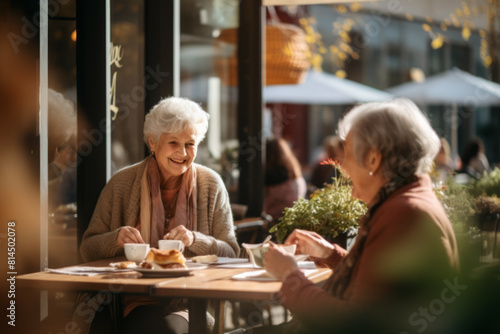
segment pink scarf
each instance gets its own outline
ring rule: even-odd
[[[174,228],[180,225],[184,225],[189,231],[195,231],[197,227],[196,173],[196,169],[193,163],[182,176],[182,182],[180,187],[175,210],[175,216],[170,219],[168,226],[165,226],[165,213],[162,201],[160,187],[161,181],[159,168],[155,157],[150,157],[141,181],[141,198],[140,215],[137,227],[140,229],[143,240],[152,247],[158,248],[158,240],[162,240],[164,235]]]

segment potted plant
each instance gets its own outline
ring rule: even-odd
[[[477,225],[476,215],[477,213],[476,200],[470,193],[467,187],[453,182],[452,177],[442,186],[434,187],[435,194],[442,204],[458,238],[463,236],[471,240],[477,240],[480,236],[480,230]]]
[[[283,242],[290,233],[295,229],[301,229],[315,231],[329,241],[338,243],[342,246],[346,248],[347,238],[356,235],[357,230],[360,218],[366,213],[367,209],[366,205],[359,200],[352,197],[351,192],[352,186],[348,179],[343,175],[338,162],[329,159],[321,163],[332,165],[335,169],[335,176],[332,183],[322,188],[317,190],[312,194],[310,199],[298,199],[291,208],[285,208],[283,217],[279,219],[278,224],[272,227],[269,232],[274,233],[279,242]]]
[[[483,196],[496,196],[496,197],[500,196],[500,170],[497,166],[495,169],[488,174],[486,173],[478,180],[474,180],[471,185],[470,192],[474,197]]]
[[[500,241],[498,237],[498,233],[500,229],[500,200],[498,197],[500,194],[500,169],[496,168],[488,174],[486,173],[478,180],[472,181],[470,188],[470,193],[476,197],[475,202],[477,210],[477,219],[482,235],[482,248],[481,253],[483,261],[492,261],[500,258]]]
[[[476,203],[476,198],[470,194],[469,187],[454,183],[450,177],[444,185],[435,187],[434,191],[437,197],[441,202],[450,221],[453,227],[457,241],[458,250],[462,268],[465,272],[478,266],[481,255],[481,230],[478,224],[478,215]]]

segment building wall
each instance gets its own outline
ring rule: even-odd
[[[486,29],[488,23],[487,18],[482,8],[489,5],[487,0],[463,1],[455,0],[420,0],[416,1],[408,0],[380,0],[371,2],[369,1],[363,2],[363,7],[370,11],[382,13],[396,17],[410,13],[416,20],[422,20],[429,17],[436,21],[441,22],[449,18],[452,13],[456,14],[457,8],[463,12],[464,8],[462,3],[465,2],[471,10],[471,21],[477,29]],[[478,8],[479,13],[474,13],[474,8]],[[497,31],[500,31],[500,28],[497,24]]]
[[[427,77],[451,68],[456,67],[481,77],[488,78],[489,72],[482,63],[481,54],[481,38],[478,30],[473,30],[469,39],[464,41],[461,28],[449,27],[446,31],[442,31],[439,21],[448,17],[461,2],[448,0],[443,2],[433,1],[400,1],[400,10],[395,14],[389,10],[397,1],[383,1],[371,3],[363,3],[364,8],[358,13],[340,13],[331,5],[308,6],[309,14],[316,19],[316,28],[321,34],[325,46],[339,45],[338,33],[332,32],[332,25],[337,22],[342,24],[350,19],[356,23],[349,33],[352,39],[351,45],[360,55],[359,60],[348,58],[345,63],[346,78],[383,90],[411,80],[410,69],[417,68]],[[485,141],[486,153],[491,162],[500,161],[499,138],[492,129],[500,127],[494,111],[490,108],[478,108],[472,113],[462,113],[459,129],[459,153],[470,138],[477,136]],[[446,120],[446,115],[449,111],[450,106],[421,106],[427,113],[437,133],[449,140],[451,139],[451,125]],[[431,46],[432,36],[422,28],[424,23],[428,23],[434,32],[444,34],[443,47],[435,49]],[[339,68],[328,54],[323,57],[323,70],[334,74]],[[324,129],[324,116],[312,115],[310,128]],[[308,135],[313,143],[319,143],[321,138],[333,134],[319,131]],[[477,27],[485,27],[485,18],[484,13],[478,21]],[[333,113],[338,112],[339,107],[323,106],[321,110],[329,109]],[[414,18],[410,21],[403,15],[410,12]],[[426,14],[432,14],[432,24],[426,20]],[[336,128],[336,124],[327,128]]]

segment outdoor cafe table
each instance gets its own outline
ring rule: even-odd
[[[206,322],[206,313],[208,301],[213,300],[217,301],[215,333],[222,333],[223,327],[223,305],[225,300],[268,301],[274,301],[276,293],[281,289],[281,282],[273,281],[239,281],[232,279],[233,275],[256,269],[226,268],[219,268],[215,266],[209,266],[205,269],[193,270],[190,276],[167,278],[142,278],[140,273],[135,271],[87,276],[66,275],[47,272],[40,272],[17,276],[18,287],[24,289],[86,291],[110,293],[115,299],[114,305],[115,309],[114,314],[123,316],[123,295],[130,294],[148,296],[160,298],[165,297],[172,297],[187,298],[190,317],[190,333],[207,333]],[[332,274],[330,269],[321,268],[309,275],[310,280],[316,284],[326,280]],[[102,260],[83,264],[81,266],[108,266],[110,262],[119,262],[124,258]],[[115,321],[115,331],[121,332],[122,320],[119,316]]]

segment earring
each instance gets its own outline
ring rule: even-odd
[[[373,172],[371,170],[369,173],[369,176],[373,176]]]
[[[154,158],[155,156],[155,151],[152,151],[151,153]]]

